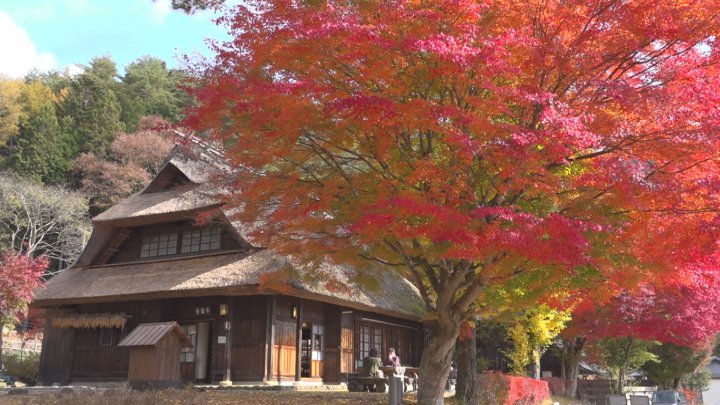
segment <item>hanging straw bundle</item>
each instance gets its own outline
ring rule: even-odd
[[[77,314],[60,317],[52,319],[52,326],[56,328],[76,328],[81,329],[104,328],[121,328],[125,326],[128,317],[123,313],[118,314],[104,313],[99,314]]]

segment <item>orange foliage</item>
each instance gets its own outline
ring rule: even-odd
[[[232,40],[216,46],[217,60],[200,67],[201,82],[194,91],[199,104],[190,111],[185,124],[198,131],[208,131],[225,145],[228,157],[241,169],[232,180],[236,191],[228,200],[243,206],[236,219],[256,225],[255,243],[312,262],[327,256],[338,262],[356,264],[369,260],[407,276],[419,289],[431,314],[432,339],[455,339],[463,322],[494,300],[519,307],[552,295],[560,302],[564,291],[590,290],[601,303],[643,280],[684,279],[689,264],[710,256],[717,249],[720,197],[720,73],[718,69],[720,21],[715,0],[597,0],[552,0],[328,1],[256,0],[228,10],[219,21],[228,27]],[[427,368],[438,362],[446,345],[428,344],[422,361]],[[710,259],[711,277],[718,278],[718,264]],[[421,387],[420,402],[429,398]]]

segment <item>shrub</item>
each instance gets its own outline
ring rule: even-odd
[[[564,392],[564,380],[560,377],[545,377],[540,380],[547,381],[551,395],[562,395]]]
[[[39,371],[39,353],[27,352],[22,357],[18,354],[5,354],[3,359],[7,375],[14,376],[18,378],[25,383],[30,385],[34,385]]]
[[[525,377],[509,376],[509,385],[510,387],[507,399],[504,404],[507,405],[532,405],[539,404],[550,397],[548,382]]]
[[[525,377],[509,376],[495,371],[482,372],[478,377],[477,390],[477,396],[480,405],[537,405],[550,398],[548,383],[545,381],[532,379]]]

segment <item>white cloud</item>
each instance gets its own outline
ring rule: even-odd
[[[83,73],[85,69],[82,65],[76,64],[71,64],[67,66],[65,70],[69,76],[76,76]]]
[[[173,11],[171,3],[171,0],[154,0],[152,3],[152,8],[151,17],[154,23],[159,24],[163,23],[166,17]]]
[[[0,38],[4,38],[0,42],[0,73],[5,74],[11,77],[21,77],[30,71],[34,68],[44,71],[51,69],[56,65],[56,58],[50,53],[38,52],[34,44],[25,30],[14,22],[6,13],[0,11]]]

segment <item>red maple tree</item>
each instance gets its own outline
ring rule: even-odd
[[[720,123],[719,46],[715,40],[720,22],[714,0],[491,1],[468,0],[412,1],[328,1],[256,0],[227,10],[219,21],[228,27],[232,39],[215,47],[216,59],[198,67],[201,82],[193,92],[199,103],[189,113],[186,125],[222,140],[228,157],[241,169],[231,181],[235,191],[227,201],[242,206],[237,218],[252,226],[253,242],[311,262],[325,259],[400,272],[415,284],[425,300],[430,336],[423,350],[419,404],[440,404],[459,327],[508,287],[535,299],[547,293],[591,283],[626,285],[650,277],[663,278],[714,250],[718,227],[718,147]],[[615,289],[602,289],[597,295],[609,297]]]
[[[47,257],[32,257],[12,251],[7,251],[0,254],[0,369],[4,369],[2,361],[2,330],[6,324],[15,322],[19,315],[27,311],[28,303],[32,300],[35,290],[42,285],[42,278],[49,263]]]
[[[572,321],[563,334],[564,339],[563,350],[566,394],[573,397],[576,389],[578,368],[582,353],[587,344],[608,337],[628,337],[636,339],[671,343],[696,349],[706,347],[712,343],[720,328],[720,306],[716,305],[720,298],[720,257],[717,253],[696,259],[665,277],[656,277],[642,281],[632,288],[621,288],[610,286],[594,290],[585,290],[580,293],[581,299],[575,304]],[[609,300],[595,301],[593,291],[616,290],[615,296]]]

